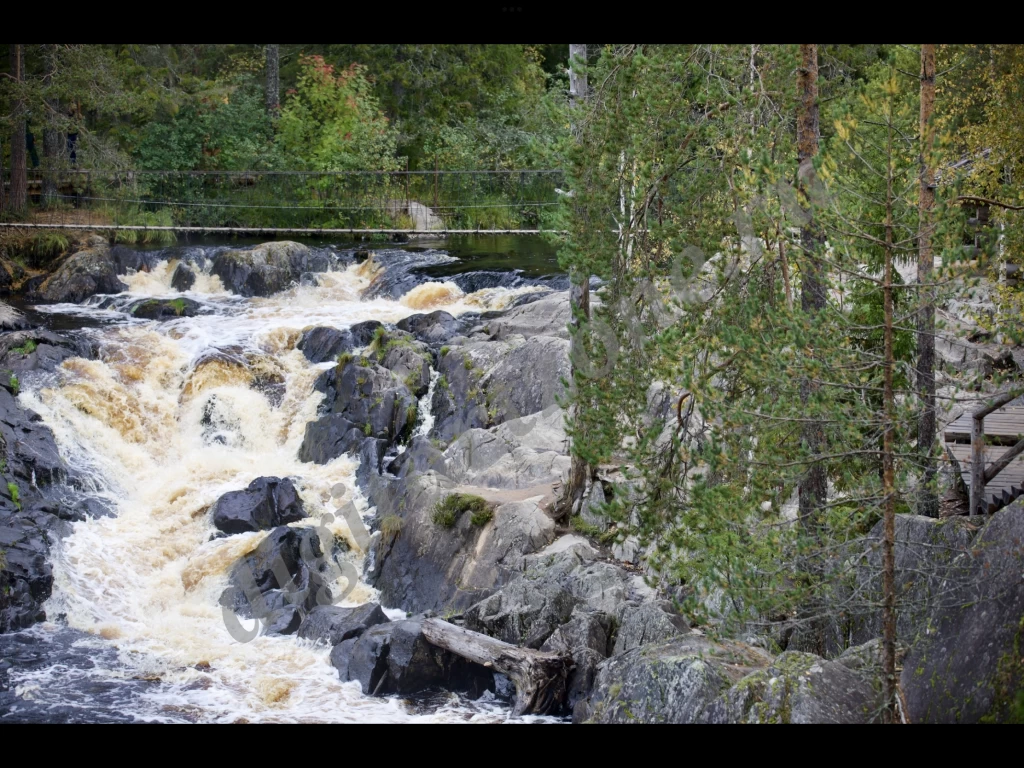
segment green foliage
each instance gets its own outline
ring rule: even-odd
[[[354,360],[355,356],[350,352],[343,352],[338,355],[337,362],[339,369],[343,369],[350,363]]]
[[[15,373],[11,373],[9,380],[9,385],[12,390],[14,395],[17,396],[19,392],[20,388],[20,382]]]
[[[38,259],[46,260],[55,258],[67,252],[70,246],[67,236],[59,232],[41,232],[33,239],[32,246],[32,253]]]
[[[21,509],[20,496],[20,490],[18,486],[15,482],[12,481],[7,484],[8,493],[12,501],[18,509]]]
[[[283,153],[303,169],[329,171],[374,169],[379,170],[398,169],[395,153],[396,136],[386,117],[381,112],[366,75],[365,68],[355,63],[340,70],[319,56],[302,57],[295,90],[290,90],[278,123],[278,143]]]
[[[363,431],[366,436],[372,436],[372,427],[370,422],[365,422]]]
[[[404,527],[404,522],[402,518],[396,515],[392,514],[386,516],[381,520],[380,529],[385,546],[390,546],[397,539]]]
[[[443,357],[447,355],[450,350],[449,346],[445,345],[440,348],[440,356]]]
[[[572,529],[588,537],[597,538],[603,533],[601,527],[587,522],[579,515],[575,515],[570,518],[570,525]]]
[[[451,528],[462,514],[468,511],[472,514],[472,522],[476,525],[483,525],[490,519],[491,511],[487,501],[481,497],[469,494],[453,493],[448,495],[434,506],[432,512],[432,521],[437,525],[444,528]]]
[[[23,345],[11,349],[10,352],[21,355],[28,355],[35,351],[37,344],[34,339],[27,339]]]

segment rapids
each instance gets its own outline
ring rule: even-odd
[[[79,329],[99,346],[98,360],[72,358],[51,374],[25,381],[19,398],[52,428],[63,457],[89,479],[92,492],[116,511],[114,515],[74,524],[73,532],[53,547],[54,594],[45,607],[49,621],[25,633],[25,641],[60,650],[55,661],[10,669],[12,691],[40,710],[78,707],[83,718],[207,722],[262,721],[297,722],[506,721],[509,708],[489,696],[475,703],[450,694],[419,702],[363,696],[357,683],[342,683],[328,660],[329,650],[291,636],[260,636],[243,644],[228,634],[218,601],[232,563],[256,546],[266,532],[217,538],[206,511],[219,496],[266,475],[293,478],[310,517],[293,526],[316,525],[324,515],[351,501],[363,516],[371,513],[354,482],[355,461],[343,456],[325,465],[298,462],[297,449],[322,397],[311,385],[327,364],[312,365],[295,346],[304,327],[345,327],[369,319],[392,323],[418,311],[441,309],[454,313],[500,309],[521,293],[540,290],[539,286],[489,287],[468,294],[449,280],[421,283],[398,298],[360,298],[373,279],[390,266],[372,258],[344,270],[319,274],[316,285],[301,285],[269,298],[244,299],[227,293],[217,277],[199,272],[193,290],[181,295],[169,287],[176,261],[160,260],[148,271],[121,276],[130,291],[103,302],[39,307],[39,311],[100,321],[98,326]],[[135,319],[122,310],[137,298],[183,296],[202,302],[203,314],[160,322]],[[363,555],[340,514],[328,528],[349,540],[353,565],[360,573]],[[340,604],[355,605],[376,598],[374,589],[358,583]],[[432,420],[427,396],[421,404],[419,431],[425,434]],[[272,382],[274,397],[254,383]]]

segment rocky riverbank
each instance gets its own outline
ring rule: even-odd
[[[365,695],[415,694],[440,689],[514,699],[516,692],[509,676],[427,640],[423,622],[434,617],[501,642],[566,659],[564,688],[545,711],[581,722],[874,722],[881,709],[879,617],[867,610],[829,641],[827,658],[806,653],[797,637],[750,630],[741,640],[720,638],[714,625],[694,625],[669,594],[646,583],[641,563],[621,561],[605,544],[555,522],[554,504],[570,465],[562,404],[569,371],[568,295],[551,282],[517,296],[510,307],[495,311],[425,311],[392,323],[369,321],[342,327],[323,325],[304,328],[287,343],[324,369],[311,386],[324,397],[305,429],[297,457],[308,465],[323,465],[346,454],[358,460],[357,486],[373,509],[364,541],[355,529],[349,539],[309,526],[300,477],[264,476],[224,494],[205,509],[211,538],[260,535],[233,564],[219,602],[241,618],[261,620],[264,634],[294,635],[328,648],[340,681],[357,681]],[[902,593],[922,596],[900,617],[902,715],[911,722],[967,722],[1004,718],[1022,681],[1019,655],[1024,613],[1024,510],[1014,504],[983,523],[899,516],[897,554]],[[0,304],[0,431],[5,486],[0,491],[0,633],[40,622],[53,583],[47,555],[72,522],[107,513],[60,456],[51,430],[16,398],[24,376],[45,376],[71,357],[95,358],[96,350],[81,338],[34,327],[18,312]],[[244,249],[179,251],[171,285],[180,292],[213,275],[237,297],[264,297],[370,258],[366,253],[271,243]],[[152,257],[95,239],[29,288],[30,300],[75,303],[124,289],[126,276],[156,267]],[[339,607],[334,563],[355,547],[366,550],[361,579],[379,592],[379,602]],[[395,267],[377,266],[363,298],[405,296],[426,281],[414,268],[436,257],[416,254]],[[133,300],[121,308],[132,317],[162,322],[209,311],[189,297]],[[877,529],[849,554],[862,596],[877,593]],[[252,386],[280,402],[281,382],[263,372],[251,375]],[[598,481],[580,512],[596,520],[605,492]],[[473,278],[487,288],[501,278]],[[242,354],[229,364],[253,367]]]

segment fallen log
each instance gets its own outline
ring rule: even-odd
[[[515,714],[552,714],[564,705],[566,697],[566,677],[572,665],[571,657],[551,652],[544,652],[515,646],[485,635],[452,624],[437,618],[424,620],[422,627],[424,638],[430,643],[468,660],[503,674],[511,679],[516,689]]]

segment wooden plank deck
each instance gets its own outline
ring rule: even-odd
[[[1014,406],[1006,406],[985,417],[984,425],[987,442],[991,445],[1014,445],[1024,434],[1024,407]],[[965,413],[947,426],[944,432],[945,442],[965,443],[969,444],[971,439],[972,423],[972,417],[970,413]]]
[[[985,446],[985,462],[986,468],[997,460],[1024,436],[1024,406],[1005,406],[984,417]],[[983,509],[990,514],[1024,495],[1024,454],[1013,461],[985,486]],[[946,452],[970,493],[971,481],[971,449],[972,413],[965,413],[945,428],[944,435]]]

